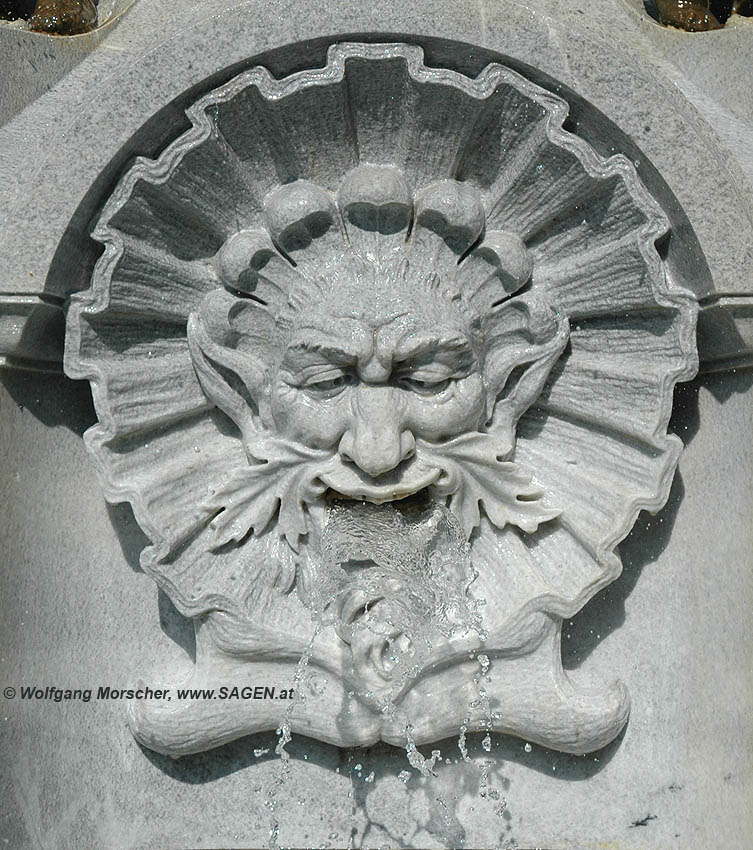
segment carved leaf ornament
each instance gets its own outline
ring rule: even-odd
[[[622,569],[615,548],[642,509],[657,511],[666,500],[682,443],[666,433],[674,384],[695,374],[694,301],[669,280],[655,246],[669,224],[625,157],[604,158],[563,127],[567,103],[499,64],[491,64],[476,78],[424,65],[421,49],[403,44],[332,46],[326,67],[278,79],[255,67],[198,100],[187,112],[192,126],[154,160],[137,159],[106,203],[93,237],[105,247],[88,291],[75,297],[69,313],[65,371],[90,381],[100,422],[85,435],[109,501],[128,501],[151,543],[141,563],[183,614],[203,622],[198,639],[254,668],[254,679],[293,669],[302,651],[330,684],[325,703],[296,706],[293,728],[335,743],[403,742],[406,717],[418,744],[452,734],[466,717],[482,722],[472,700],[476,651],[492,659],[489,726],[574,753],[605,745],[627,719],[627,694],[617,682],[596,693],[575,691],[559,664],[559,627]],[[438,632],[397,685],[383,658],[352,624],[388,604],[356,583],[348,591],[349,619],[315,633],[314,603],[328,551],[328,515],[350,500],[386,523],[379,506],[406,514],[405,557],[435,563],[444,550],[453,589],[476,604],[476,628]],[[182,714],[141,708],[131,714],[134,731],[148,746],[178,755],[278,724],[280,713],[209,720],[191,705]],[[412,596],[410,576],[378,573],[386,587],[396,587],[391,612]],[[390,613],[380,637],[391,647],[410,644]],[[376,534],[350,564],[365,563],[387,544]],[[434,599],[417,577],[422,600]]]

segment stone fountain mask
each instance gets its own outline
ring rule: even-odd
[[[296,700],[132,702],[130,726],[141,744],[174,756],[205,750],[247,734],[279,728],[340,745],[428,743],[471,729],[497,730],[567,752],[587,753],[613,740],[628,719],[628,694],[618,681],[593,689],[577,687],[560,665],[560,626],[621,573],[617,547],[642,509],[657,511],[666,500],[682,443],[667,433],[674,384],[695,372],[694,301],[674,284],[656,248],[669,223],[625,157],[602,158],[585,141],[563,129],[568,104],[507,68],[491,64],[476,78],[424,64],[421,49],[407,44],[332,46],[327,65],[278,79],[255,67],[201,98],[187,112],[192,126],[153,160],[137,159],[108,200],[92,237],[105,246],[88,290],[69,309],[65,369],[71,377],[90,379],[100,422],[85,435],[109,501],[128,501],[151,544],[141,553],[141,566],[196,628],[196,655],[188,685],[196,689],[261,684]]]
[[[537,395],[568,338],[568,322],[542,297],[517,293],[529,282],[533,262],[519,236],[501,231],[484,232],[485,213],[477,190],[449,179],[431,184],[414,199],[402,174],[394,167],[363,165],[348,174],[339,188],[337,205],[323,189],[302,180],[279,189],[266,201],[265,216],[269,230],[239,232],[218,252],[218,272],[226,288],[209,294],[189,320],[188,335],[192,356],[206,394],[238,425],[251,464],[214,495],[213,506],[223,509],[213,521],[217,546],[262,532],[273,520],[292,546],[309,530],[306,509],[327,493],[378,504],[411,496],[424,490],[450,504],[469,538],[480,519],[480,507],[500,529],[509,521],[531,532],[559,512],[541,504],[529,479],[510,461],[516,421]]]

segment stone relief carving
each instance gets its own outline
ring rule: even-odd
[[[668,231],[665,218],[624,156],[603,157],[563,127],[567,103],[503,66],[490,64],[476,79],[424,65],[421,49],[407,45],[341,44],[331,49],[327,66],[278,80],[256,67],[200,99],[187,111],[192,127],[154,160],[138,159],[112,194],[92,235],[105,246],[89,290],[75,298],[68,316],[66,372],[90,380],[100,423],[85,435],[109,501],[129,501],[152,545],[142,553],[142,567],[196,625],[196,660],[191,687],[260,685],[296,691],[294,700],[132,702],[128,712],[134,735],[146,746],[175,756],[208,749],[246,734],[281,727],[339,745],[426,743],[470,729],[493,729],[576,754],[602,747],[617,735],[628,718],[628,695],[616,680],[594,690],[577,689],[560,666],[560,625],[620,574],[616,544],[628,533],[640,509],[658,510],[666,499],[682,443],[666,433],[674,383],[695,373],[694,301],[669,281],[654,243]]]

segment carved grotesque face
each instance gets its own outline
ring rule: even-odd
[[[339,461],[321,476],[326,485],[344,496],[375,502],[403,498],[435,483],[441,472],[416,456],[416,440],[439,443],[463,433],[476,431],[484,413],[486,399],[479,354],[462,310],[431,287],[425,287],[422,300],[415,288],[384,280],[382,288],[365,293],[352,278],[331,290],[330,295],[301,310],[271,381],[271,411],[275,427],[282,436],[311,447],[333,452]]]
[[[234,507],[218,499],[209,507],[226,507],[216,525],[228,527],[218,541],[240,540],[251,527],[257,534],[278,512],[281,531],[292,544],[309,527],[305,509],[329,491],[332,495],[380,504],[428,490],[433,497],[450,502],[467,535],[478,525],[481,509],[500,527],[510,520],[531,528],[551,513],[536,506],[532,493],[521,497],[531,480],[518,476],[510,459],[517,419],[536,396],[568,338],[567,322],[546,300],[522,291],[531,276],[531,259],[519,236],[499,231],[483,233],[484,213],[477,191],[454,181],[438,181],[412,200],[401,175],[389,167],[362,166],[345,179],[339,193],[339,212],[326,192],[304,181],[281,188],[266,203],[268,233],[243,230],[226,243],[216,261],[226,288],[209,294],[189,322],[189,344],[205,393],[238,424],[250,462],[221,493]]]
[[[662,506],[680,445],[665,433],[674,383],[693,376],[695,301],[668,278],[655,247],[668,223],[624,156],[604,158],[562,127],[568,104],[500,65],[491,65],[474,78],[425,64],[417,46],[337,44],[328,53],[327,66],[276,79],[264,68],[249,69],[189,108],[190,129],[153,160],[139,158],[109,199],[92,236],[105,247],[88,292],[73,297],[67,319],[66,372],[90,380],[101,423],[86,436],[111,500],[128,499],[151,544],[140,563],[197,628],[195,686],[228,685],[253,679],[274,684],[316,675],[318,684],[286,711],[283,726],[340,746],[367,745],[381,738],[422,759],[415,747],[467,729],[496,729],[572,753],[604,747],[625,724],[628,697],[617,682],[602,694],[578,691],[561,672],[560,626],[621,571],[614,545],[628,532],[639,509]],[[172,710],[137,700],[128,714],[141,744],[177,757],[278,725],[278,712],[229,710],[190,700]],[[568,315],[579,319],[569,352]]]

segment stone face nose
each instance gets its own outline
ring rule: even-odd
[[[342,458],[353,463],[370,476],[377,477],[393,469],[414,453],[415,440],[411,432],[405,429],[403,423],[403,410],[396,391],[391,387],[360,387],[355,396],[350,424],[340,440],[339,451]]]

